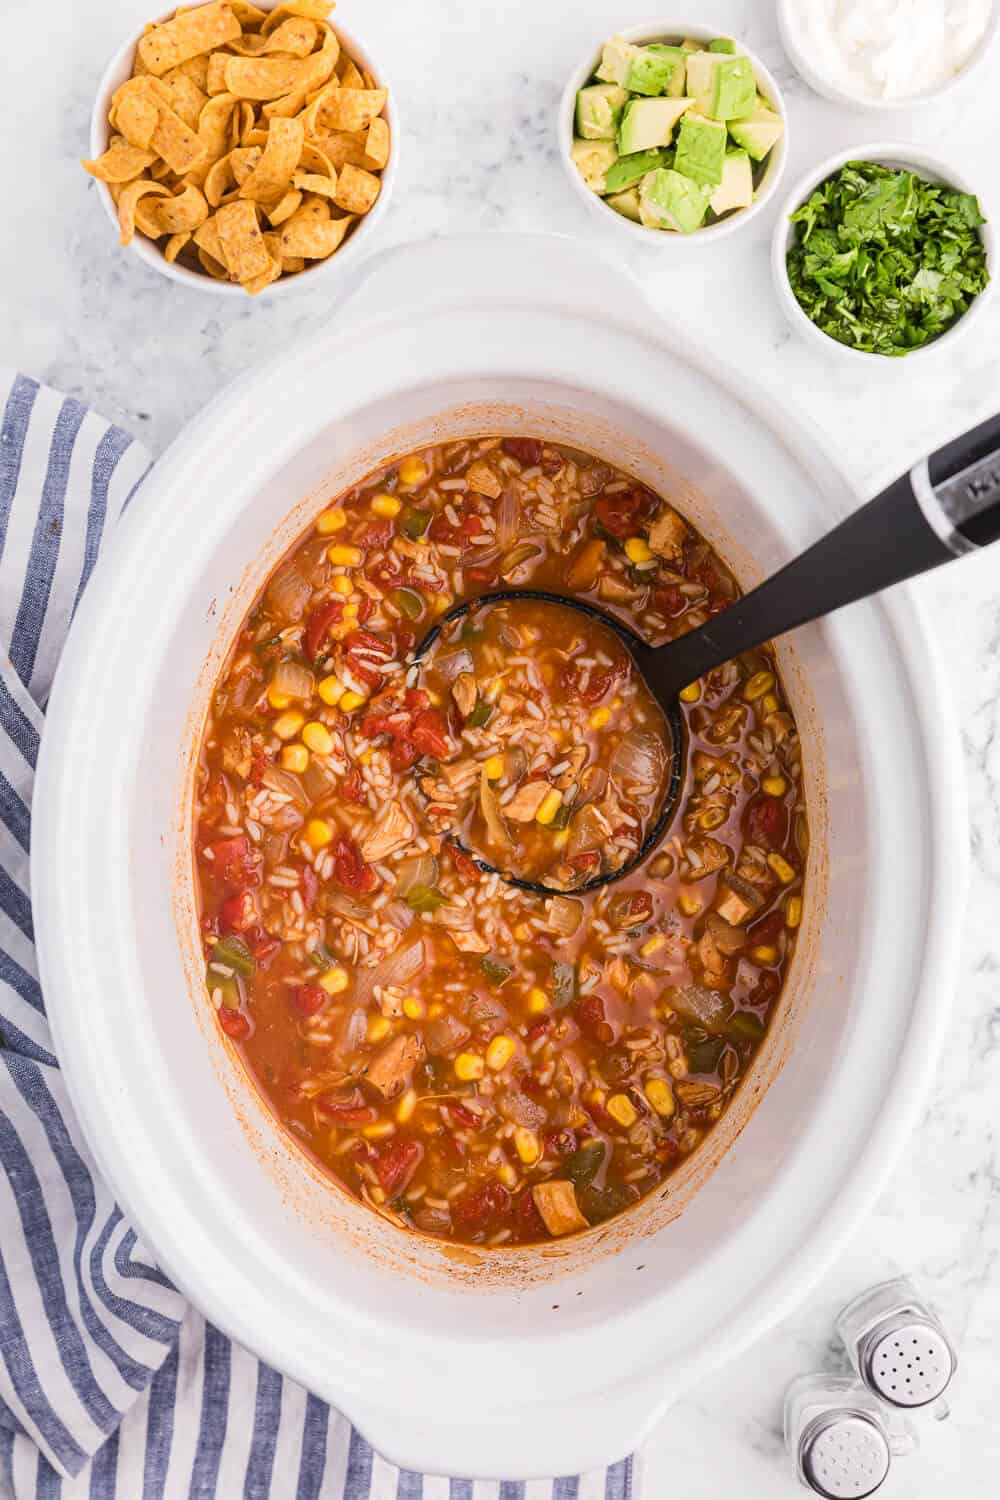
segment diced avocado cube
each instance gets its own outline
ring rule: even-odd
[[[624,191],[608,195],[604,201],[618,213],[636,222],[640,222],[640,201],[638,188],[632,187]]]
[[[713,119],[724,120],[749,114],[754,107],[757,95],[752,63],[744,54],[729,56],[702,50],[687,59],[688,92],[694,96],[700,112]]]
[[[602,194],[606,191],[606,174],[618,159],[618,153],[614,143],[610,141],[590,141],[578,139],[574,141],[571,155],[586,185],[595,193]]]
[[[632,99],[626,105],[618,128],[618,148],[622,155],[668,145],[672,137],[674,124],[692,105],[691,99],[658,98],[654,99]]]
[[[708,46],[708,51],[715,53],[735,54],[736,50],[735,42],[731,38],[721,37],[712,40]]]
[[[689,111],[682,120],[677,143],[675,165],[677,171],[697,182],[715,186],[721,184],[727,144],[727,132],[725,124]]]
[[[616,35],[603,45],[601,62],[596,71],[596,77],[600,81],[623,86],[633,57],[639,52],[640,48]]]
[[[683,48],[665,44],[652,44],[645,50],[662,58],[667,62],[669,71],[665,86],[661,89],[661,93],[670,97],[679,97],[685,94],[686,74],[686,54]]]
[[[653,48],[639,47],[630,62],[623,85],[631,92],[650,97],[657,96],[665,92],[672,71],[669,60],[660,56]]]
[[[655,169],[644,178],[640,190],[640,221],[648,227],[690,233],[701,227],[707,210],[711,191],[709,186],[700,184],[672,169]]]
[[[642,151],[622,156],[606,173],[606,192],[610,194],[620,192],[637,184],[648,171],[671,164],[669,160],[670,153],[664,149]]]
[[[749,155],[745,150],[730,151],[725,156],[722,180],[711,196],[709,206],[717,216],[736,209],[752,205],[754,192],[752,167]]]
[[[736,145],[745,149],[754,161],[759,162],[765,158],[784,133],[783,118],[759,100],[751,114],[744,118],[729,120],[729,132]]]
[[[576,106],[576,131],[579,136],[588,140],[614,140],[622,112],[629,96],[624,88],[611,84],[596,84],[578,90]]]

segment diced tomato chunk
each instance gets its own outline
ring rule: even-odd
[[[578,666],[570,661],[561,669],[560,684],[567,696],[575,697],[586,706],[594,706],[602,701],[628,673],[628,663],[620,658],[609,668],[596,670]]]
[[[448,1113],[458,1125],[464,1128],[473,1128],[478,1126],[480,1122],[478,1116],[463,1106],[460,1102],[452,1100],[448,1102]]]
[[[377,887],[378,879],[375,870],[364,861],[356,844],[346,836],[340,836],[332,845],[334,860],[334,878],[344,889],[357,894],[369,894]]]
[[[259,916],[255,897],[251,889],[246,889],[224,899],[219,909],[219,924],[222,931],[228,933],[244,933],[258,922]]]
[[[409,769],[420,759],[420,752],[412,742],[407,740],[395,740],[389,752],[390,767],[395,770],[401,771]]]
[[[379,1153],[374,1167],[384,1192],[391,1198],[406,1189],[417,1169],[424,1154],[424,1146],[413,1138],[395,1138],[387,1143]]]
[[[211,853],[211,869],[216,878],[238,888],[260,885],[261,876],[259,855],[252,847],[247,836],[240,835],[217,842],[209,846]]]
[[[365,802],[365,793],[362,778],[359,771],[354,767],[341,782],[339,788],[339,793],[341,800],[354,804]]]
[[[318,656],[332,625],[341,621],[343,617],[344,603],[343,598],[337,598],[320,605],[311,612],[307,620],[303,637],[303,648],[307,657],[313,662]]]
[[[526,437],[507,437],[501,440],[501,450],[526,468],[534,467],[540,464],[542,460],[543,446],[540,440]]]
[[[479,880],[481,873],[475,861],[469,854],[453,841],[449,840],[445,844],[445,849],[452,861],[459,875],[466,880]]]
[[[601,527],[613,537],[622,540],[639,532],[652,516],[658,503],[656,497],[640,485],[633,485],[629,489],[601,495],[594,506],[594,514]]]
[[[378,692],[385,680],[379,668],[381,664],[392,659],[394,650],[393,644],[365,629],[354,629],[342,643],[343,658],[350,673],[373,693]]]
[[[396,527],[394,520],[386,517],[370,522],[358,539],[358,545],[364,550],[385,547],[395,533]]]
[[[244,939],[252,954],[259,965],[266,966],[281,948],[281,940],[268,933],[262,926],[258,925],[247,930],[244,934]]]
[[[667,584],[654,589],[652,598],[654,607],[660,614],[667,618],[672,618],[682,613],[689,602],[678,586],[671,584]]]
[[[296,1011],[306,1017],[310,1017],[318,1013],[324,1006],[328,998],[324,990],[317,985],[303,984],[291,991],[291,1004]]]
[[[460,513],[453,505],[452,508],[458,516],[458,525],[452,523],[444,511],[438,513],[431,522],[428,533],[429,538],[437,544],[459,548],[464,552],[472,543],[472,538],[482,535],[484,528],[480,516],[474,512],[467,514]]]
[[[248,1017],[242,1011],[223,1005],[217,1012],[220,1026],[227,1035],[235,1040],[243,1040],[249,1037],[252,1028]]]
[[[409,737],[420,753],[439,759],[444,759],[450,754],[452,746],[448,737],[446,718],[439,709],[428,708],[420,711],[414,719],[412,729]]]
[[[508,1190],[500,1182],[489,1182],[459,1197],[451,1202],[452,1222],[469,1232],[488,1231],[498,1227],[511,1215],[512,1199]]]
[[[784,803],[778,798],[760,794],[748,803],[743,816],[743,829],[750,842],[774,850],[782,848],[786,844],[788,829],[788,813]]]
[[[375,610],[375,605],[373,600],[367,595],[363,595],[358,605],[358,614],[357,616],[359,623],[363,624],[371,617]]]

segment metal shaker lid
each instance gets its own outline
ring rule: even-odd
[[[803,1433],[800,1443],[800,1469],[809,1486],[818,1494],[830,1500],[862,1500],[876,1491],[887,1477],[891,1462],[889,1442],[881,1426],[865,1413],[844,1408],[831,1410],[814,1420]]]
[[[864,1341],[861,1372],[866,1384],[888,1403],[900,1407],[914,1408],[926,1405],[938,1399],[951,1381],[954,1371],[954,1357],[949,1343],[936,1324],[918,1315],[902,1314],[874,1327]]]

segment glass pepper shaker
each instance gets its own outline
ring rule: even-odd
[[[918,1445],[915,1435],[902,1414],[885,1406],[852,1376],[817,1373],[800,1376],[787,1389],[784,1408],[784,1433],[786,1446],[795,1462],[800,1482],[827,1500],[861,1500],[877,1491],[889,1473],[892,1457],[908,1454]]]
[[[939,1420],[949,1415],[943,1396],[957,1368],[957,1356],[940,1322],[907,1278],[897,1278],[879,1284],[856,1297],[840,1313],[836,1326],[856,1375],[868,1390],[891,1407],[909,1409],[931,1405]]]

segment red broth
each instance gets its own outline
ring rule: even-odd
[[[414,642],[457,600],[501,587],[544,587],[599,601],[649,640],[668,639],[702,622],[739,593],[731,574],[701,536],[662,498],[600,459],[533,439],[495,437],[425,449],[364,482],[326,509],[280,564],[247,617],[214,693],[201,756],[194,854],[201,897],[207,985],[219,1019],[278,1118],[339,1184],[403,1227],[467,1243],[524,1244],[583,1230],[621,1212],[663,1181],[700,1144],[728,1106],[762,1040],[786,975],[801,918],[807,837],[799,740],[770,650],[757,650],[714,672],[683,695],[689,747],[680,809],[666,837],[635,873],[596,893],[573,894],[572,879],[625,862],[655,801],[664,763],[659,714],[606,629],[529,600],[482,610],[444,639],[423,671],[408,662]],[[492,857],[515,853],[530,875],[566,881],[565,895],[531,896],[482,873],[449,835]]]

